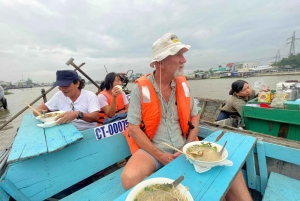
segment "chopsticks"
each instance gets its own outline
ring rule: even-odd
[[[40,112],[27,103],[25,101],[25,104],[35,112],[40,116],[43,117],[41,113],[42,112]]]
[[[181,153],[194,160],[194,157],[186,153],[185,153],[182,151],[164,142],[161,144],[163,144]]]

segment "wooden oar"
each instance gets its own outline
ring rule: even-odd
[[[0,127],[0,131],[3,128],[13,120],[16,118],[26,110],[28,109],[28,106],[27,106],[24,108],[10,119],[2,125]],[[43,97],[56,87],[57,86],[52,86],[51,88],[47,90],[44,94],[41,95],[36,99],[29,104],[32,105],[37,102],[37,101]],[[82,67],[85,63],[83,63],[79,66],[78,67],[78,68]],[[76,70],[77,69],[73,70],[76,71]]]
[[[92,83],[98,88],[96,89],[100,89],[100,86],[94,81],[86,74],[73,62],[74,60],[75,59],[71,58],[66,62],[66,66],[67,64],[68,66],[71,65],[83,75]]]
[[[183,152],[183,151],[180,150],[164,142],[161,144],[163,144],[181,153],[185,155],[194,160],[194,157],[193,156]]]
[[[27,103],[25,101],[25,104],[35,112],[41,117],[43,117],[42,113],[37,110]]]

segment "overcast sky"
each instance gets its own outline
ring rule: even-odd
[[[290,47],[286,40],[295,32],[296,38],[300,38],[300,0],[253,0],[249,1],[243,0],[230,1],[218,0],[188,0],[184,1],[168,0],[115,0],[84,0],[80,1],[70,0],[0,0],[0,80],[8,82],[31,78],[35,82],[50,82],[55,81],[55,71],[67,69],[73,70],[74,68],[65,64],[72,56],[76,65],[86,62],[81,69],[94,80],[103,80],[106,74],[104,64],[108,71],[125,72],[132,70],[136,73],[145,73],[153,71],[149,66],[152,56],[152,44],[159,38],[169,32],[175,33],[181,42],[192,46],[186,55],[185,73],[195,70],[204,70],[231,62],[248,61],[260,61],[260,65],[265,65],[275,60],[273,58],[279,49],[281,56],[287,57]],[[300,41],[295,45],[296,53],[300,53]]]

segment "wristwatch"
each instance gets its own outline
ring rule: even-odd
[[[83,117],[83,112],[79,111],[77,119],[82,119]]]

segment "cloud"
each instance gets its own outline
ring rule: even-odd
[[[0,0],[0,11],[3,16],[0,20],[0,55],[1,67],[0,80],[14,82],[20,79],[30,78],[34,81],[40,81],[51,82],[55,80],[55,70],[72,69],[71,65],[66,67],[65,62],[72,56],[77,64],[86,63],[82,68],[87,75],[96,80],[102,80],[106,73],[104,66],[110,71],[125,72],[131,69],[136,73],[146,73],[153,70],[148,66],[152,58],[152,43],[169,31],[175,33],[183,43],[193,46],[186,54],[187,62],[185,66],[187,70],[206,70],[210,68],[232,62],[274,57],[279,49],[282,55],[287,55],[289,50],[286,40],[296,31],[296,37],[300,38],[300,23],[299,2],[292,0],[275,0],[271,2],[263,2],[258,0],[226,2],[219,0],[194,1],[180,2],[168,0],[127,0],[123,1],[93,0],[79,1],[75,3],[69,0],[54,1],[20,0],[14,1]],[[262,65],[274,60],[270,59],[261,62]],[[300,51],[299,43],[296,43],[296,52]]]

